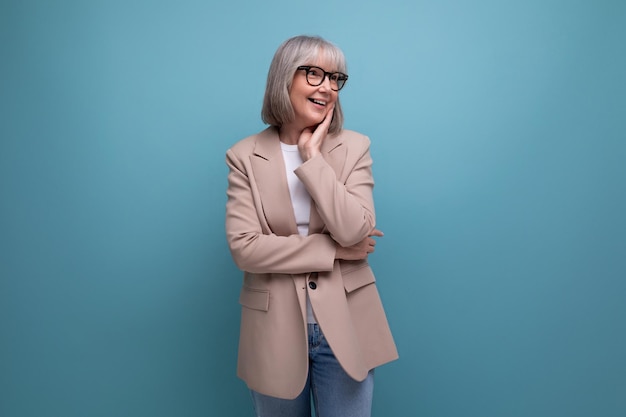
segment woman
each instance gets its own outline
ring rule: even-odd
[[[398,357],[367,257],[374,249],[374,236],[383,236],[376,228],[372,193],[373,183],[368,138],[358,133],[342,129],[343,117],[338,95],[347,80],[345,60],[340,49],[320,37],[298,36],[286,41],[279,47],[270,66],[261,117],[270,127],[235,144],[225,155],[229,169],[226,214],[227,239],[234,261],[244,272],[240,301],[242,310],[238,364],[238,374],[251,389],[256,415],[260,417],[310,417],[312,395],[317,415],[328,417],[370,416],[374,368]]]

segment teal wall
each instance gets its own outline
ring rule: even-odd
[[[240,274],[230,259],[223,230],[226,178],[224,153],[233,142],[263,128],[259,115],[266,73],[272,54],[283,39],[301,33],[321,34],[341,46],[348,58],[350,81],[342,94],[347,126],[372,137],[379,227],[386,233],[371,258],[402,359],[378,370],[374,412],[375,416],[486,417],[624,417],[626,409],[626,2],[605,0],[453,1],[288,1],[4,0],[0,5],[0,411],[1,417],[250,416],[251,406],[245,385],[235,377]]]

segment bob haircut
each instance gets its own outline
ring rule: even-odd
[[[318,36],[306,36],[302,35],[290,38],[280,45],[274,56],[269,69],[261,116],[264,123],[280,128],[285,124],[294,120],[295,114],[289,97],[289,93],[297,67],[303,65],[309,65],[317,58],[321,56],[333,63],[332,71],[347,73],[345,58],[343,52],[335,45]],[[334,110],[333,118],[329,127],[329,134],[337,134],[342,130],[344,117],[338,96]]]

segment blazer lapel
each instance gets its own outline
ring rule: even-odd
[[[298,233],[295,217],[292,207],[287,181],[284,163],[277,130],[271,127],[259,134],[251,160],[252,167],[254,172],[255,184],[258,189],[266,219],[272,232],[281,236],[286,236]]]

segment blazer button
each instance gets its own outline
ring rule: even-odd
[[[313,290],[315,290],[317,288],[317,284],[314,282],[309,282],[309,288]]]

